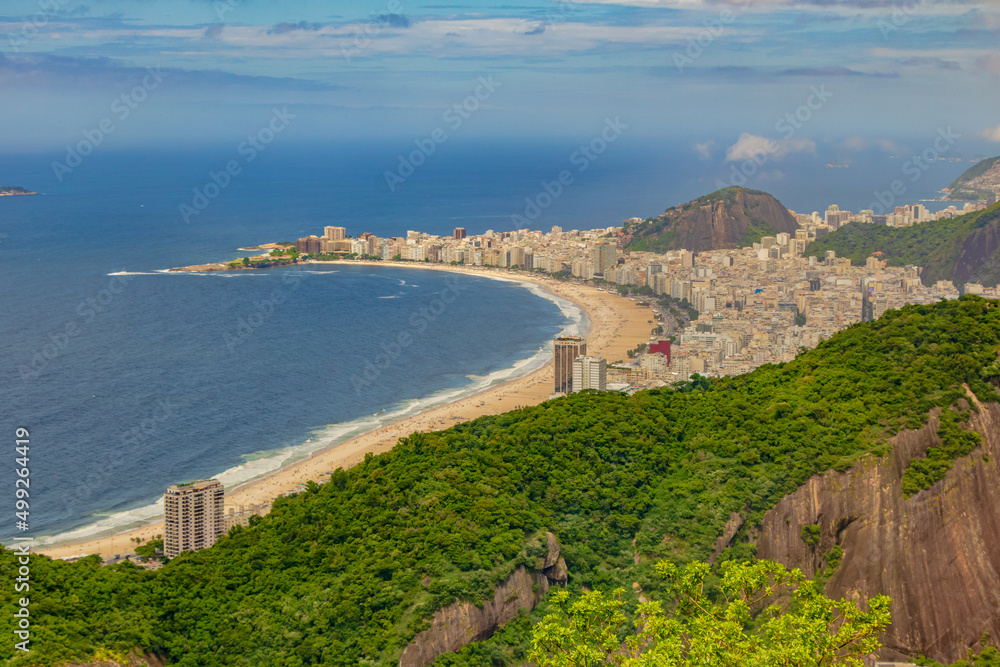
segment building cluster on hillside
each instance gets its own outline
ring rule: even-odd
[[[741,374],[765,364],[787,361],[853,323],[877,318],[887,310],[910,304],[928,304],[960,295],[950,280],[927,287],[920,280],[920,266],[888,267],[878,252],[859,267],[829,251],[822,257],[802,257],[807,244],[852,220],[902,226],[983,209],[983,205],[970,204],[931,215],[922,204],[899,206],[891,216],[876,216],[870,210],[855,214],[832,205],[823,216],[794,214],[801,227],[794,232],[765,236],[751,247],[695,253],[683,250],[660,253],[622,250],[618,244],[622,228],[565,231],[557,226],[547,233],[525,229],[472,235],[457,227],[449,238],[410,230],[404,238],[380,238],[366,233],[350,239],[344,227],[326,227],[324,236],[298,239],[298,252],[352,254],[360,256],[542,271],[569,279],[600,280],[620,286],[630,286],[656,302],[668,297],[697,311],[697,316],[684,330],[668,331],[675,345],[653,336],[650,347],[639,351],[633,359],[610,364],[606,360],[587,357],[585,343],[568,343],[564,354],[556,342],[556,394],[627,383],[635,387],[653,386],[687,380],[694,374],[713,376]],[[966,283],[965,292],[996,299],[998,288]]]
[[[904,227],[931,221],[955,217],[987,208],[997,202],[998,194],[994,194],[985,204],[965,203],[961,209],[953,205],[936,212],[931,212],[922,203],[895,206],[893,211],[880,214],[871,209],[864,209],[857,213],[840,209],[838,205],[832,205],[822,214],[815,211],[808,214],[791,212],[801,227],[810,231],[811,235],[820,238],[851,222],[856,222],[894,227]]]

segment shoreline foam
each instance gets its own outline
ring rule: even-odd
[[[546,401],[551,390],[551,351],[544,346],[533,355],[461,388],[447,388],[404,403],[388,411],[321,428],[303,444],[279,450],[276,456],[253,458],[258,452],[245,455],[245,462],[215,476],[227,486],[227,508],[265,503],[283,494],[297,491],[306,480],[323,481],[324,475],[338,467],[349,467],[363,459],[365,454],[385,451],[413,431],[440,430],[484,414],[493,414]],[[580,327],[587,326],[593,342],[588,344],[591,353],[601,353],[611,361],[625,357],[625,351],[648,339],[652,314],[627,299],[588,287],[529,275],[503,275],[487,269],[408,263],[355,261],[349,264],[450,271],[521,284],[532,292],[557,304],[566,314],[566,301],[580,310],[563,329],[563,333],[581,333]],[[132,552],[132,537],[147,539],[162,532],[162,522],[154,521],[162,510],[162,499],[155,503],[116,514],[75,530],[54,536],[38,551],[58,558],[97,553],[105,557]],[[257,468],[259,472],[227,484],[226,480],[249,468]],[[124,524],[115,527],[116,520],[135,516],[130,530]],[[625,311],[624,322],[615,320]],[[344,262],[311,262],[337,264]]]

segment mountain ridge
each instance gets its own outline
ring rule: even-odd
[[[921,280],[927,286],[939,280],[951,280],[958,284],[973,282],[990,286],[1000,283],[1000,203],[987,209],[959,216],[897,228],[858,222],[852,222],[810,244],[804,251],[804,255],[822,257],[827,250],[834,250],[839,257],[850,258],[853,264],[860,265],[875,252],[882,252],[891,266],[913,265],[922,267]]]
[[[757,242],[764,236],[785,232],[793,234],[799,227],[797,221],[777,199],[763,191],[731,186],[668,209],[661,215],[639,223],[626,225],[623,230],[623,242],[626,250],[662,252],[682,249],[694,252],[745,247]]]
[[[963,173],[945,189],[947,193],[945,198],[949,200],[975,200],[984,199],[993,192],[994,187],[1000,186],[1000,156],[984,159]]]

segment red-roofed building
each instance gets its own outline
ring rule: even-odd
[[[651,344],[649,347],[649,353],[661,353],[665,355],[667,359],[667,363],[669,364],[671,360],[671,344],[670,340],[662,340]]]

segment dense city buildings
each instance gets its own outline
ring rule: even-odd
[[[574,377],[573,370],[574,362],[578,357],[586,355],[586,339],[573,336],[568,336],[554,339],[554,392],[564,394],[572,393],[574,389]]]
[[[578,356],[573,363],[573,380],[572,391],[576,392],[588,389],[603,391],[607,390],[607,363],[604,358],[592,356]]]
[[[224,514],[224,488],[221,483],[213,479],[174,485],[168,488],[164,496],[165,527],[164,532],[164,555],[168,558],[173,558],[186,551],[194,551],[206,548],[215,543],[228,530]]]
[[[569,231],[554,225],[549,233],[520,229],[469,236],[462,227],[443,237],[410,230],[405,237],[379,238],[367,233],[357,238],[306,237],[297,243],[300,252],[317,252],[547,273],[565,279],[609,284],[653,305],[659,314],[648,345],[627,360],[607,360],[607,384],[627,383],[634,389],[686,381],[694,374],[713,376],[741,374],[765,364],[785,362],[851,324],[879,318],[886,310],[912,303],[929,304],[959,296],[959,290],[948,280],[925,286],[918,266],[890,267],[878,252],[859,267],[829,251],[821,257],[802,256],[809,243],[850,222],[896,226],[918,224],[984,209],[984,204],[967,204],[933,213],[921,204],[900,205],[890,212],[867,210],[856,213],[831,205],[824,213],[792,213],[801,227],[793,232],[765,236],[748,247],[694,253],[683,249],[664,253],[631,251],[620,246],[621,227]],[[566,338],[555,341],[554,393],[565,394],[581,389],[573,364],[587,353],[584,339]],[[963,291],[996,299],[997,287],[968,283]],[[690,314],[679,321],[674,317],[678,308]]]
[[[346,238],[346,227],[328,226],[324,228],[324,237],[331,241],[342,240]]]

